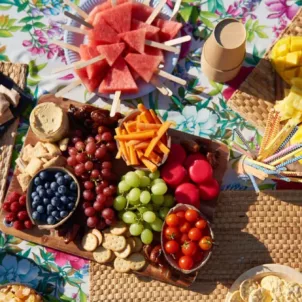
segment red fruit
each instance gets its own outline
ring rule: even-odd
[[[198,249],[198,247],[196,243],[194,242],[186,242],[182,245],[181,249],[182,253],[187,256],[191,256],[195,255]]]
[[[82,206],[84,210],[85,209],[88,208],[92,206],[91,204],[92,203],[87,201],[85,202],[84,202]]]
[[[187,173],[185,169],[180,163],[176,163],[170,162],[165,165],[161,171],[161,176],[163,179],[169,186],[174,187],[182,183]]]
[[[27,211],[20,211],[17,215],[18,219],[22,221],[24,221],[28,219],[28,215]]]
[[[30,220],[26,220],[25,222],[24,220],[24,225],[26,229],[31,229],[33,226],[32,222]]]
[[[178,239],[180,236],[181,235],[179,229],[175,227],[167,227],[164,231],[165,238],[169,240],[171,240]]]
[[[19,212],[19,211],[21,208],[21,206],[18,201],[15,201],[11,204],[10,209],[13,213],[14,212]]]
[[[180,243],[183,244],[190,241],[189,236],[188,238],[188,234],[185,233],[181,235],[180,239]]]
[[[180,227],[180,232],[183,233],[188,233],[190,231],[191,227],[190,223],[186,221],[182,223]]]
[[[174,163],[183,164],[187,157],[186,152],[183,147],[179,144],[172,144],[170,150],[171,150],[168,158],[167,163]]]
[[[180,220],[178,216],[176,214],[172,213],[173,214],[169,214],[165,219],[167,225],[171,227],[175,227],[179,225]]]
[[[200,195],[201,200],[205,200],[206,201],[214,199],[219,195],[220,189],[219,185],[216,179],[213,178],[211,179],[205,183],[199,185],[199,189]]]
[[[97,201],[95,203],[94,201],[93,207],[97,212],[101,212],[104,208],[106,206],[102,203]]]
[[[196,228],[192,228],[189,232],[188,235],[191,240],[196,241],[200,240],[202,236],[202,233],[200,229]]]
[[[106,224],[104,220],[102,220],[104,219],[100,220],[96,227],[97,229],[102,230],[106,227]]]
[[[90,216],[87,220],[87,226],[90,228],[95,228],[99,223],[99,218],[98,218],[95,216],[91,217]]]
[[[96,211],[95,210],[93,207],[89,207],[85,209],[84,212],[86,216],[90,217],[95,216]]]
[[[177,217],[178,216],[180,220],[180,222],[179,224],[181,225],[185,220],[185,211],[177,211],[179,212],[175,213]]]
[[[5,219],[6,221],[11,222],[15,221],[17,218],[17,214],[12,212],[7,214],[6,213]]]
[[[22,207],[25,207],[26,205],[26,195],[22,195],[19,199],[19,202]]]
[[[184,163],[184,167],[187,169],[197,160],[206,160],[206,157],[203,155],[199,153],[193,153],[195,154],[190,154],[186,159]]]
[[[204,183],[208,181],[212,178],[213,172],[212,166],[211,166],[207,160],[195,160],[193,164],[189,167],[188,172],[189,170],[189,175],[192,181],[199,184],[202,183]]]
[[[18,230],[23,230],[24,228],[24,223],[21,221],[16,221],[13,223],[13,227]]]
[[[11,206],[10,202],[4,202],[2,206],[3,210],[8,211],[6,212],[10,212],[10,206]]]
[[[7,196],[6,201],[7,202],[11,203],[16,202],[18,202],[20,197],[22,196],[18,193],[16,192],[12,192]]]
[[[190,270],[193,266],[193,259],[189,256],[183,256],[179,259],[178,264],[181,269],[187,270]]]
[[[189,222],[193,222],[193,223],[199,219],[199,214],[196,210],[192,209],[188,209],[187,211],[186,209],[185,216],[186,220]]]
[[[179,244],[174,240],[170,240],[165,243],[165,250],[168,254],[172,254],[176,253],[179,249]]]
[[[114,198],[113,196],[110,196],[106,198],[105,207],[112,207],[113,206]]]
[[[199,191],[196,185],[189,183],[183,183],[176,188],[175,193],[175,198],[177,202],[177,203],[181,203],[188,204],[195,206],[197,208],[201,207],[200,206],[199,193]]]

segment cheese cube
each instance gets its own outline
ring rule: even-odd
[[[299,72],[299,68],[291,68],[293,69],[289,69],[284,71],[284,75],[285,79],[287,79],[289,81],[294,77],[296,77],[296,74]]]
[[[285,70],[286,58],[284,57],[277,57],[274,61],[275,69],[279,72],[281,72]]]
[[[284,44],[280,45],[277,49],[277,55],[280,56],[285,56],[288,52],[288,44]]]
[[[290,51],[292,52],[302,50],[302,37],[293,37],[291,40]]]
[[[287,53],[285,60],[286,62],[286,67],[293,67],[298,65],[300,59],[301,53],[298,51],[296,52]]]

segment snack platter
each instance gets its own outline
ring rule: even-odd
[[[61,226],[56,230],[51,227],[45,229],[39,225],[27,230],[18,230],[13,227],[9,227],[5,221],[7,212],[2,209],[0,220],[0,228],[4,233],[13,235],[29,241],[53,248],[81,257],[95,261],[96,259],[91,251],[88,251],[83,248],[83,238],[87,239],[86,242],[89,241],[89,233],[86,227],[86,218],[83,212],[82,201],[80,201],[78,206],[70,218]],[[184,141],[196,140],[205,150],[214,156],[212,159],[214,167],[213,170],[213,176],[220,185],[226,168],[229,155],[228,148],[224,145],[214,141],[198,137],[171,129],[169,129],[168,134],[171,138],[173,144],[178,144]],[[179,286],[187,287],[193,283],[198,271],[187,274],[173,268],[169,265],[160,266],[152,264],[149,262],[140,270],[135,272],[136,274],[148,277]],[[86,105],[77,102],[61,98],[57,98],[52,95],[46,95],[40,98],[38,104],[46,104],[50,102],[60,107],[66,112],[72,106],[76,108],[80,108]],[[129,171],[133,171],[133,169],[125,164],[123,158],[113,160],[113,170],[119,178]],[[8,191],[7,196],[14,192],[22,194],[22,190],[18,181],[17,177],[20,173],[19,169],[16,169]],[[203,202],[203,206],[199,208],[208,219],[213,213],[217,197],[212,200],[207,202]],[[34,146],[39,142],[37,137],[30,128],[24,142],[24,146],[30,144]],[[79,225],[74,239],[67,243],[63,242],[70,233],[65,234],[67,229],[73,230],[74,224]],[[161,237],[154,234],[154,242],[160,242],[160,238]],[[29,215],[33,223],[37,222],[32,212]],[[104,237],[112,235],[102,231]],[[30,197],[29,193],[27,199],[27,204]],[[99,109],[96,106],[91,108]]]

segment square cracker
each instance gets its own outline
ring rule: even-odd
[[[32,178],[29,174],[25,173],[20,173],[22,174],[17,175],[17,179],[21,187],[23,192],[25,192],[27,189]]]
[[[39,158],[33,157],[30,161],[25,170],[25,172],[31,176],[32,177],[43,167],[43,163]]]
[[[26,162],[29,162],[31,158],[33,153],[33,149],[35,149],[31,146],[33,145],[28,144],[25,146],[24,147],[22,151],[21,159]]]

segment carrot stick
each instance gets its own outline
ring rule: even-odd
[[[130,161],[131,165],[138,165],[139,163],[139,161],[138,161],[134,147],[135,146],[131,146],[129,147],[130,153]]]
[[[123,124],[128,133],[128,134],[134,132],[136,132],[136,122],[134,121],[132,122],[127,122]]]
[[[151,172],[155,172],[157,170],[157,166],[152,162],[148,159],[144,157],[143,152],[140,150],[136,150],[137,154],[139,158],[143,163]]]
[[[121,158],[122,154],[125,158],[126,160],[126,164],[127,163],[129,156],[127,153],[127,151],[126,147],[125,142],[121,141],[122,142],[119,142],[120,149],[117,155],[116,156],[117,159]],[[117,135],[121,135],[122,133],[122,131],[119,126],[118,128],[115,129],[115,131]]]
[[[134,145],[134,149],[136,150],[145,149],[147,148],[150,142],[144,141],[142,142],[141,142],[138,144]]]
[[[153,119],[156,124],[162,124],[158,117],[157,116],[153,109],[150,109],[149,111]]]
[[[120,141],[119,143],[123,143],[125,147],[125,152],[124,156],[126,160],[126,164],[128,165],[132,164],[130,162],[130,151],[128,147],[127,147],[125,142],[124,141]],[[122,129],[121,131],[121,135],[126,135],[126,133],[127,133],[125,129]]]
[[[140,150],[136,150],[137,155],[140,160],[144,155],[142,151]]]
[[[149,123],[154,123],[154,120],[152,116],[145,106],[141,103],[136,107],[141,111],[141,112],[146,114],[146,117]]]
[[[129,147],[132,145],[136,145],[142,142],[140,141],[142,140],[131,140],[127,142],[126,141],[126,145]]]
[[[157,130],[161,127],[160,126],[159,124],[153,124],[137,123],[137,129],[142,130]]]
[[[160,141],[159,141],[157,145],[161,152],[163,152],[165,154],[169,154],[170,150],[167,146]]]
[[[118,135],[114,136],[115,139],[120,140],[126,141],[131,140],[141,140],[150,138],[154,138],[155,134],[155,131],[153,130],[147,130],[149,131],[145,131],[128,134],[122,135]],[[169,124],[170,126],[170,123]],[[160,129],[159,130],[160,132]]]
[[[147,118],[146,113],[147,112],[142,112],[140,115],[141,122],[145,123],[147,123],[145,124],[150,123]]]
[[[150,159],[154,164],[158,164],[161,160],[161,157],[156,154],[156,153],[152,151],[150,155]]]
[[[160,140],[162,136],[166,134],[167,131],[171,125],[171,122],[164,122],[161,127],[157,132],[156,137],[153,138],[150,143],[148,147],[145,152],[144,156],[148,158],[155,147]]]
[[[122,154],[122,153],[121,149],[120,149],[117,154],[115,158],[118,159],[120,159]]]

